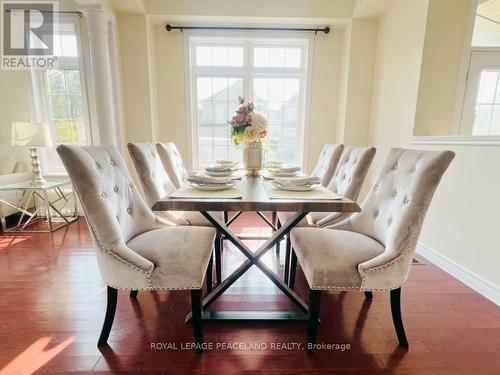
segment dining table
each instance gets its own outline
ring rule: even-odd
[[[157,211],[199,211],[225,239],[231,242],[246,258],[237,268],[206,295],[202,303],[203,313],[202,320],[306,320],[308,315],[308,306],[292,288],[285,282],[284,278],[269,267],[262,261],[262,257],[286,236],[310,212],[340,212],[344,213],[359,212],[360,208],[356,202],[333,194],[323,187],[314,191],[288,191],[275,189],[271,182],[260,176],[243,176],[232,189],[217,191],[200,191],[186,184],[175,192],[162,198],[153,205],[152,210]],[[249,270],[252,266],[256,266],[278,289],[296,305],[297,309],[292,311],[215,311],[206,309],[212,304],[229,288]],[[295,213],[288,222],[282,223],[279,228],[267,220],[268,224],[273,226],[273,234],[253,251],[240,236],[232,231],[230,225],[235,220],[234,216],[226,221],[220,219],[214,212],[220,211],[231,212],[254,212],[258,213],[267,212],[291,212]],[[192,314],[186,315],[186,322],[191,320]]]

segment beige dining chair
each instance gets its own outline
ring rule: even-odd
[[[317,164],[310,174],[310,176],[319,177],[321,181],[322,186],[327,187],[333,177],[336,170],[344,148],[344,144],[325,144],[318,158]]]
[[[310,352],[314,349],[318,322],[321,291],[329,290],[344,291],[365,291],[366,298],[372,298],[372,291],[390,291],[392,317],[400,346],[408,347],[400,310],[400,300],[401,288],[408,276],[418,239],[425,216],[433,195],[444,173],[454,157],[454,153],[450,151],[440,152],[394,148],[390,152],[371,190],[361,206],[361,212],[352,214],[349,218],[335,225],[324,228],[298,228],[291,231],[292,254],[290,280],[290,285],[293,289],[297,260],[301,266],[310,289],[309,298],[309,316],[307,342]]]
[[[344,144],[330,144],[326,143],[323,147],[318,158],[317,164],[310,174],[313,177],[319,177],[321,180],[321,185],[325,187],[329,184],[336,170],[344,148]],[[272,224],[278,229],[291,217],[297,213],[294,212],[282,212],[278,213],[272,212]],[[307,225],[308,219],[304,218],[299,225]],[[276,243],[276,251],[279,255],[280,242]]]
[[[130,297],[135,299],[139,290],[149,291],[156,290],[191,290],[194,338],[199,352],[203,341],[201,316],[202,310],[201,294],[204,277],[210,264],[213,244],[216,232],[213,228],[184,226],[173,227],[167,225],[149,209],[135,186],[123,160],[114,146],[84,147],[60,145],[57,150],[70,177],[76,193],[80,200],[96,251],[96,256],[101,275],[107,287],[107,308],[104,322],[97,346],[105,344],[109,336],[116,310],[118,289],[131,290]]]
[[[375,147],[358,147],[348,146],[344,150],[338,164],[336,171],[327,188],[333,192],[345,198],[356,201],[368,171],[376,152]],[[328,225],[332,225],[341,221],[348,217],[351,213],[341,213],[311,212],[304,219],[297,224],[297,227],[322,227]],[[286,246],[284,270],[284,280],[288,283],[290,258],[290,236],[286,236]],[[278,217],[280,222],[283,223],[291,219],[296,213],[292,212],[279,212]]]
[[[168,143],[157,143],[156,146],[160,159],[163,164],[164,168],[170,179],[174,185],[178,190],[186,180],[188,176],[188,172],[184,164],[180,153],[174,143],[170,142]]]
[[[169,195],[177,189],[167,174],[160,159],[158,151],[152,143],[129,143],[127,146],[128,150],[140,180],[149,207],[151,207],[159,200]],[[156,211],[155,213],[174,225],[183,226],[187,225],[212,227],[212,225],[199,211],[165,211],[167,212]],[[221,261],[221,252],[222,242],[221,237],[218,233],[215,240],[215,259],[216,281],[218,283],[222,282]],[[216,212],[215,215],[222,220],[222,213]],[[209,291],[211,291],[212,285],[207,285]]]

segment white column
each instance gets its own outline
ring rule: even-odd
[[[98,144],[113,144],[122,152],[123,146],[122,133],[119,110],[121,101],[120,94],[116,88],[119,87],[115,81],[117,77],[116,73],[117,69],[115,56],[111,55],[116,51],[113,41],[112,33],[114,32],[112,16],[103,9],[82,9],[87,25],[90,50],[91,68],[90,70],[92,75],[94,100],[98,133]]]

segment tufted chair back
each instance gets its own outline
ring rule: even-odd
[[[188,173],[185,167],[180,154],[177,148],[174,143],[171,142],[166,144],[162,143],[157,143],[156,145],[158,153],[163,164],[164,168],[171,180],[174,185],[177,189],[181,187],[184,181],[187,179]]]
[[[342,144],[338,145],[332,144],[325,144],[319,156],[317,164],[312,172],[311,171],[311,176],[320,177],[322,186],[326,187],[330,182],[334,174],[336,169],[344,147]]]
[[[328,189],[342,196],[352,200],[356,200],[358,196],[367,173],[376,152],[375,147],[355,147],[349,146],[345,148],[339,161],[334,175],[328,187]]]
[[[166,196],[175,191],[176,189],[166,172],[164,168],[154,145],[150,143],[129,143],[127,146],[145,193],[147,201],[150,207],[154,204],[161,198]]]
[[[126,244],[130,239],[144,232],[158,228],[156,218],[147,206],[133,183],[130,175],[123,160],[114,146],[82,147],[61,145],[56,149],[64,164],[83,207],[86,219],[96,246],[101,250],[97,252],[97,258],[104,281],[109,285],[117,287],[148,287],[143,273],[152,272],[154,265],[148,260],[128,248]]]
[[[349,219],[328,228],[349,230],[361,233],[376,240],[385,246],[385,252],[377,257],[359,265],[360,272],[375,271],[379,272],[368,272],[370,277],[365,277],[366,283],[364,287],[369,288],[371,284],[386,287],[398,285],[406,279],[414,252],[416,244],[425,216],[433,195],[444,173],[455,156],[450,150],[445,152],[392,148],[369,194],[363,203],[361,212],[351,215]],[[384,284],[392,281],[393,285]],[[385,281],[376,279],[384,277]],[[387,273],[381,272],[383,268]]]

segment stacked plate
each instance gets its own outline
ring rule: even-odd
[[[302,168],[298,167],[281,167],[276,169],[270,170],[271,175],[274,177],[297,177],[300,173]]]
[[[317,189],[321,186],[321,181],[319,177],[306,177],[300,178],[276,178],[271,182],[275,187],[282,190],[295,191],[309,191]]]
[[[226,177],[215,177],[196,175],[190,175],[187,180],[187,184],[192,187],[199,190],[205,190],[210,191],[223,190],[228,189],[235,186],[236,181],[230,178]]]
[[[224,161],[224,163],[221,163],[221,161],[216,162],[218,163],[208,166],[204,169],[204,173],[208,175],[208,176],[219,177],[225,177],[229,176],[239,169],[238,167],[238,163],[236,162]]]

